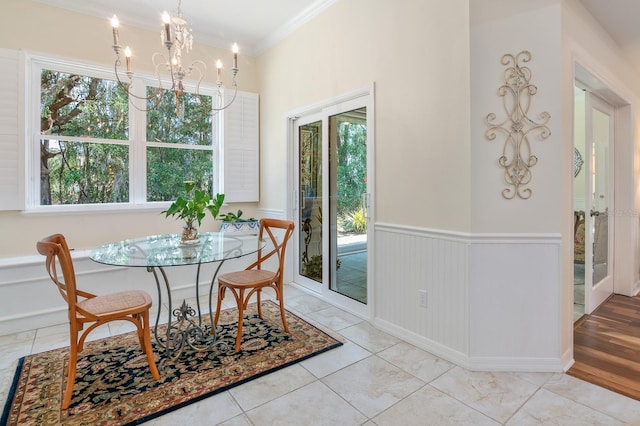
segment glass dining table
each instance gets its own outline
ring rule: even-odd
[[[101,264],[124,267],[143,267],[154,275],[158,297],[158,309],[154,329],[155,340],[164,351],[164,357],[174,359],[179,357],[188,346],[199,352],[212,349],[216,340],[216,331],[213,321],[212,296],[216,277],[223,263],[228,260],[252,254],[265,246],[265,242],[256,235],[234,234],[215,232],[199,233],[199,238],[196,244],[185,244],[181,242],[181,234],[166,234],[119,241],[107,244],[92,250],[89,255],[90,259]],[[197,265],[195,291],[196,310],[184,301],[176,308],[172,299],[170,282],[165,271],[165,267]],[[200,275],[201,265],[214,262],[218,263],[210,283],[208,298],[208,312],[202,312],[200,300]],[[167,293],[168,315],[165,332],[159,332],[162,307],[162,292],[163,286]],[[205,315],[209,317],[209,322],[204,321]]]

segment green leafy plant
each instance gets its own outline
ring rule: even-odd
[[[367,229],[367,218],[363,209],[359,209],[348,214],[343,218],[339,221],[345,232],[352,232],[358,234],[366,233]]]
[[[223,222],[227,222],[232,223],[242,222],[255,221],[256,219],[252,217],[247,219],[248,218],[242,218],[242,214],[243,214],[242,210],[238,209],[237,213],[231,212],[226,213],[221,215],[220,218]]]
[[[212,198],[203,190],[195,189],[195,181],[184,181],[186,198],[180,196],[172,203],[168,209],[161,213],[165,213],[165,217],[173,216],[180,220],[184,220],[187,228],[193,228],[196,222],[199,227],[206,214],[206,210],[210,212],[215,220],[224,201],[224,194],[217,194]]]
[[[303,262],[304,266],[304,275],[316,279],[322,279],[323,256],[319,254],[317,255],[313,255],[307,262]],[[340,269],[341,265],[341,260],[336,258],[336,270]]]

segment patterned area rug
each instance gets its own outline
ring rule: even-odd
[[[187,349],[178,360],[165,360],[160,368],[161,380],[154,381],[149,371],[145,356],[141,351],[135,332],[87,343],[79,358],[77,374],[69,410],[60,410],[62,394],[65,386],[64,368],[68,360],[68,347],[23,357],[20,361],[0,424],[17,425],[124,425],[141,423],[274,371],[298,362],[341,345],[343,343],[287,311],[288,334],[283,332],[278,306],[270,301],[262,302],[263,321],[258,317],[253,304],[245,314],[242,349],[235,354],[234,347],[237,324],[237,310],[231,309],[222,312],[217,329],[218,337],[214,351],[198,352]],[[159,351],[154,340],[154,349],[157,361]]]

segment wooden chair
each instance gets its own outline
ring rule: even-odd
[[[46,257],[46,268],[52,280],[57,286],[60,293],[67,303],[70,328],[70,358],[66,373],[67,377],[67,383],[62,404],[62,410],[69,407],[75,379],[77,358],[83,347],[87,335],[95,328],[108,322],[116,320],[126,320],[131,322],[136,326],[139,340],[143,351],[146,355],[153,378],[158,380],[160,376],[156,366],[151,345],[149,323],[149,312],[152,302],[151,297],[146,292],[138,290],[126,291],[98,296],[77,289],[74,269],[70,253],[64,236],[60,234],[55,234],[40,240],[37,244],[37,251]],[[81,333],[86,323],[92,323],[86,330]],[[59,277],[59,269],[63,275]]]
[[[292,221],[273,219],[260,219],[260,225],[259,238],[262,239],[265,234],[269,237],[273,249],[265,254],[266,249],[259,250],[257,254],[257,260],[244,270],[224,274],[218,277],[218,292],[217,307],[214,322],[217,325],[221,308],[221,303],[225,295],[225,291],[229,289],[235,298],[238,309],[238,327],[235,347],[235,351],[239,353],[242,337],[243,314],[253,293],[257,294],[257,303],[258,315],[262,319],[260,303],[261,292],[263,288],[271,288],[275,290],[276,297],[279,302],[282,321],[285,332],[289,332],[286,322],[283,295],[283,277],[286,245],[293,232],[294,226]],[[278,267],[276,271],[262,270],[263,262],[277,254]],[[278,241],[272,229],[281,229],[285,231],[280,243]]]

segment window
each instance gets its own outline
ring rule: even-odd
[[[2,65],[13,67],[11,71],[19,75],[19,70],[26,65],[28,70],[26,86],[31,94],[25,105],[29,115],[26,121],[27,133],[36,136],[27,142],[27,181],[21,171],[25,167],[14,167],[19,160],[0,164],[0,173],[15,177],[26,188],[24,193],[7,193],[0,210],[25,205],[18,198],[26,199],[26,210],[74,209],[75,205],[84,205],[83,209],[107,209],[152,206],[175,199],[184,189],[183,180],[197,180],[202,188],[212,192],[224,192],[228,201],[246,202],[258,201],[258,96],[252,93],[239,92],[231,107],[213,116],[208,109],[216,88],[201,88],[202,96],[189,93],[189,86],[177,101],[173,92],[165,90],[158,107],[148,111],[141,110],[131,103],[127,91],[116,81],[112,70],[31,55],[27,54],[16,67],[16,61]],[[136,79],[134,89],[149,93],[157,91],[157,79]],[[8,84],[6,90],[15,92],[15,97],[7,96],[20,109],[22,91]],[[10,142],[18,153],[21,145],[18,131]],[[10,199],[15,202],[5,207],[4,202]]]
[[[159,90],[151,85],[147,87],[149,111],[129,107],[129,93],[117,82],[86,70],[81,72],[61,71],[51,64],[44,64],[40,69],[40,180],[39,193],[40,205],[125,203],[137,203],[174,200],[184,189],[183,180],[196,180],[202,188],[213,191],[214,165],[213,161],[214,139],[211,114],[206,107],[211,104],[211,96],[199,96],[186,92],[177,99],[171,90],[162,90],[160,103],[150,97]],[[138,198],[130,194],[141,194]]]
[[[129,143],[128,93],[114,81],[85,75],[42,69],[40,73],[40,132],[39,137],[40,171],[39,205],[129,203],[129,172],[130,166]]]
[[[205,105],[211,105],[211,96],[198,96],[191,93],[183,93],[178,102],[173,92],[165,90],[158,107],[146,113],[146,201],[165,201],[174,200],[184,189],[183,180],[195,180],[204,188],[213,193],[213,179],[215,166],[213,160],[213,148],[212,115]],[[150,95],[154,92],[155,88],[149,86],[146,92]],[[154,102],[149,100],[149,104]]]

